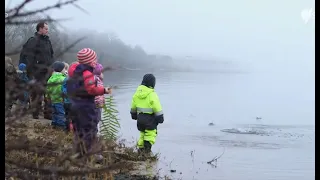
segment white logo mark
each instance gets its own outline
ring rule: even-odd
[[[314,21],[315,17],[315,12],[313,8],[309,8],[311,9],[304,9],[301,11],[301,15],[302,19],[305,23],[306,24],[311,20],[313,19]]]

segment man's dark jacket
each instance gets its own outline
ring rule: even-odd
[[[53,54],[54,54],[53,50],[49,36],[43,35],[41,35],[36,32],[35,35],[28,40],[23,47],[22,51],[20,55],[20,59],[19,63],[25,63],[27,66],[27,70],[29,75],[33,76],[37,79],[39,78],[48,72],[48,68],[53,64]]]

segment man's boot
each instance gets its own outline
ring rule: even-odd
[[[39,119],[39,115],[42,107],[41,104],[41,100],[40,103],[38,99],[37,99],[38,97],[33,96],[31,109],[32,111],[32,115],[33,119]]]
[[[38,112],[34,112],[32,113],[33,119],[39,119],[39,113]]]
[[[51,120],[52,120],[52,109],[50,99],[49,101],[46,97],[44,100],[44,106],[43,111],[44,119]]]
[[[23,107],[22,110],[22,114],[23,116],[27,114],[28,112],[28,108],[27,107]]]

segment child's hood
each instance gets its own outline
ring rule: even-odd
[[[134,95],[135,96],[139,98],[140,99],[145,99],[150,93],[154,92],[154,89],[146,87],[147,86],[141,85],[137,88],[137,89]]]

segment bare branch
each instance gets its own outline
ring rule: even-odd
[[[77,4],[72,4],[72,5],[85,13],[89,15],[89,12],[85,10],[85,9],[81,7]]]
[[[59,58],[60,57],[65,53],[67,52],[73,47],[81,41],[85,39],[87,37],[83,37],[81,38],[80,38],[70,45],[66,47],[64,51],[60,52],[56,57],[55,55],[55,58]]]
[[[34,10],[29,12],[25,12],[19,13],[19,11],[16,11],[16,13],[12,15],[10,15],[10,12],[6,12],[8,13],[8,18],[7,16],[6,20],[8,19],[9,20],[14,18],[23,17],[34,15],[40,13],[46,12],[53,9],[62,8],[60,7],[75,3],[75,2],[79,0],[69,0],[65,2],[60,2],[59,0],[56,4],[49,6],[48,6],[44,8]]]
[[[41,21],[48,22],[53,22],[62,21],[71,20],[69,19],[55,19],[55,20],[50,18],[46,18],[44,19],[33,20],[21,21],[11,21],[9,20],[5,22],[6,24],[6,26],[15,25],[13,26],[17,25],[21,25],[25,24],[25,25],[29,24],[33,24]]]
[[[18,15],[20,13],[20,9],[21,10],[29,3],[33,1],[34,0],[24,0],[21,4],[17,5],[15,8],[10,9],[7,11],[5,12],[9,14],[8,15],[14,12],[13,16],[16,15]]]

